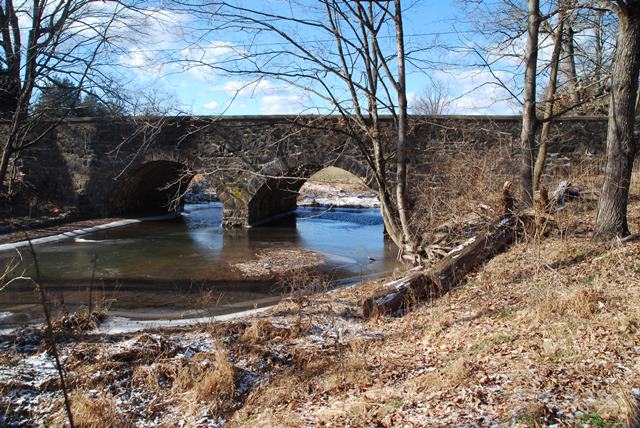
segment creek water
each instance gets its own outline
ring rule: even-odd
[[[186,205],[183,214],[175,220],[146,222],[101,231],[76,238],[36,247],[42,284],[46,287],[56,307],[72,310],[88,303],[88,287],[94,275],[92,299],[110,304],[110,314],[136,319],[172,319],[229,313],[274,303],[284,292],[272,279],[252,278],[242,274],[234,265],[258,259],[258,254],[271,249],[294,248],[310,250],[322,255],[325,261],[323,268],[338,285],[390,272],[395,266],[396,247],[383,236],[383,225],[378,209],[346,209],[298,208],[294,215],[274,225],[247,229],[228,230],[221,228],[222,205],[214,203],[201,205]],[[29,282],[13,282],[0,293],[0,329],[41,321],[38,296]],[[34,275],[33,260],[26,250],[22,254],[26,275]],[[15,256],[15,252],[0,253],[0,268]]]

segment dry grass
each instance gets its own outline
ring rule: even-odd
[[[546,426],[555,422],[565,426],[632,426],[631,421],[637,418],[636,399],[630,395],[631,389],[640,387],[640,336],[640,300],[636,288],[640,286],[639,243],[595,247],[581,231],[571,234],[566,233],[583,225],[586,207],[578,206],[563,213],[558,222],[566,228],[544,240],[524,242],[489,262],[485,268],[469,279],[466,287],[456,290],[436,301],[421,306],[401,319],[378,318],[367,324],[367,328],[383,328],[386,337],[380,341],[365,341],[359,350],[347,345],[328,353],[316,353],[308,360],[280,373],[268,383],[253,391],[250,398],[230,422],[230,426],[279,426],[312,426],[319,424],[334,426],[361,426],[378,425],[449,426],[498,423],[517,426]],[[640,206],[634,204],[630,212],[631,224],[640,225]],[[360,293],[362,289],[341,291],[336,297],[347,296]]]
[[[94,310],[90,313],[87,307],[82,307],[70,314],[63,314],[55,319],[53,322],[53,327],[56,334],[69,334],[78,333],[91,330],[97,328],[107,316],[108,310],[108,306],[104,304],[100,304],[99,307]]]
[[[72,409],[74,417],[74,424],[79,428],[101,428],[110,426],[126,428],[135,426],[132,420],[126,415],[118,411],[115,398],[109,394],[97,394],[86,391],[74,391],[71,397]]]
[[[318,290],[312,279],[297,275],[286,284],[292,295],[268,313],[250,319],[176,331],[109,339],[102,343],[84,343],[64,348],[77,406],[88,416],[94,411],[112,420],[135,414],[141,424],[156,420],[165,426],[214,424],[222,416],[229,427],[344,426],[522,426],[613,427],[638,426],[638,397],[631,394],[640,387],[640,242],[594,246],[589,239],[595,212],[592,198],[573,202],[554,217],[555,226],[547,237],[520,241],[468,277],[462,286],[435,300],[418,304],[402,318],[380,317],[365,322],[360,313],[359,302],[381,283],[375,282],[333,292],[308,295],[307,289]],[[591,175],[580,177],[569,172],[569,178],[588,195],[598,190],[599,180]],[[640,225],[639,187],[634,187],[629,213],[630,226],[636,231]],[[135,397],[143,404],[137,407],[111,399],[118,394]],[[93,402],[82,403],[89,390],[109,391]],[[597,161],[580,166],[582,174],[596,170]],[[208,344],[191,350],[184,341]]]
[[[201,412],[198,406],[204,404],[212,414],[217,415],[221,414],[234,404],[232,399],[236,390],[235,383],[235,368],[228,360],[226,352],[219,352],[213,356],[202,354],[178,369],[170,391],[179,396],[183,408],[196,409],[192,413],[197,414]]]
[[[416,190],[414,203],[416,207],[412,214],[412,221],[416,230],[420,231],[424,241],[429,244],[442,244],[453,246],[466,239],[495,216],[494,208],[503,185],[508,180],[512,180],[515,162],[508,147],[497,147],[480,149],[471,143],[434,143],[430,148],[429,155],[430,163],[427,175],[417,175],[411,178],[416,182],[412,185]],[[474,156],[461,156],[464,152],[474,153]]]
[[[294,337],[296,333],[294,329],[288,328],[276,327],[271,321],[263,319],[259,319],[252,322],[244,331],[238,340],[243,343],[252,344],[257,344],[280,339],[286,339]]]

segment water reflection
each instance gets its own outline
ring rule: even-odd
[[[56,292],[62,293],[66,304],[70,306],[86,303],[86,288],[92,275],[92,260],[97,257],[96,275],[98,288],[107,296],[116,299],[112,312],[134,317],[176,316],[203,303],[202,293],[216,294],[215,308],[206,308],[216,313],[242,309],[273,298],[278,294],[271,284],[263,280],[245,279],[233,265],[255,259],[261,251],[276,248],[306,248],[323,254],[335,278],[357,277],[391,270],[395,265],[395,247],[383,238],[383,224],[376,209],[299,209],[295,216],[270,226],[247,229],[225,230],[221,228],[222,208],[220,204],[186,206],[184,215],[178,220],[135,224],[85,235],[81,238],[37,247],[43,284]],[[29,284],[15,284],[0,294],[0,312],[21,312],[26,319],[37,315],[36,298]],[[33,274],[33,262],[28,254],[23,254],[28,274]],[[7,261],[11,253],[0,254],[0,263]],[[0,323],[17,321],[1,317]]]

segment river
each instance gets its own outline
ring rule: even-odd
[[[42,282],[49,291],[54,307],[72,310],[88,302],[88,287],[94,274],[92,298],[110,304],[109,314],[136,319],[172,319],[229,313],[274,303],[284,292],[272,279],[244,277],[233,265],[257,259],[259,254],[272,249],[295,248],[313,251],[323,256],[325,263],[324,269],[337,285],[354,282],[362,278],[382,275],[396,268],[396,247],[383,237],[383,225],[378,209],[348,209],[298,208],[295,215],[271,226],[246,229],[226,230],[221,227],[222,206],[217,203],[200,205],[186,205],[182,216],[175,220],[138,223],[85,235],[81,237],[36,247]],[[41,321],[38,296],[29,283],[12,283],[0,293],[0,329]],[[27,275],[33,275],[33,261],[28,252],[22,251]],[[15,252],[0,253],[0,266],[15,256]]]

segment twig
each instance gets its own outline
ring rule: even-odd
[[[629,242],[633,241],[638,240],[640,239],[640,234],[632,234],[623,238],[619,238],[616,242],[623,243]]]
[[[56,344],[49,310],[45,293],[39,283],[40,279],[40,270],[37,256],[32,243],[26,232],[25,233],[28,242],[30,251],[34,260],[34,265],[36,277],[36,280],[29,278],[35,286],[39,293],[45,317],[47,329],[46,327],[49,345],[55,361],[62,388],[67,416],[69,422],[70,428],[74,428],[73,418],[71,408],[70,402],[67,391],[64,372],[59,356]]]

